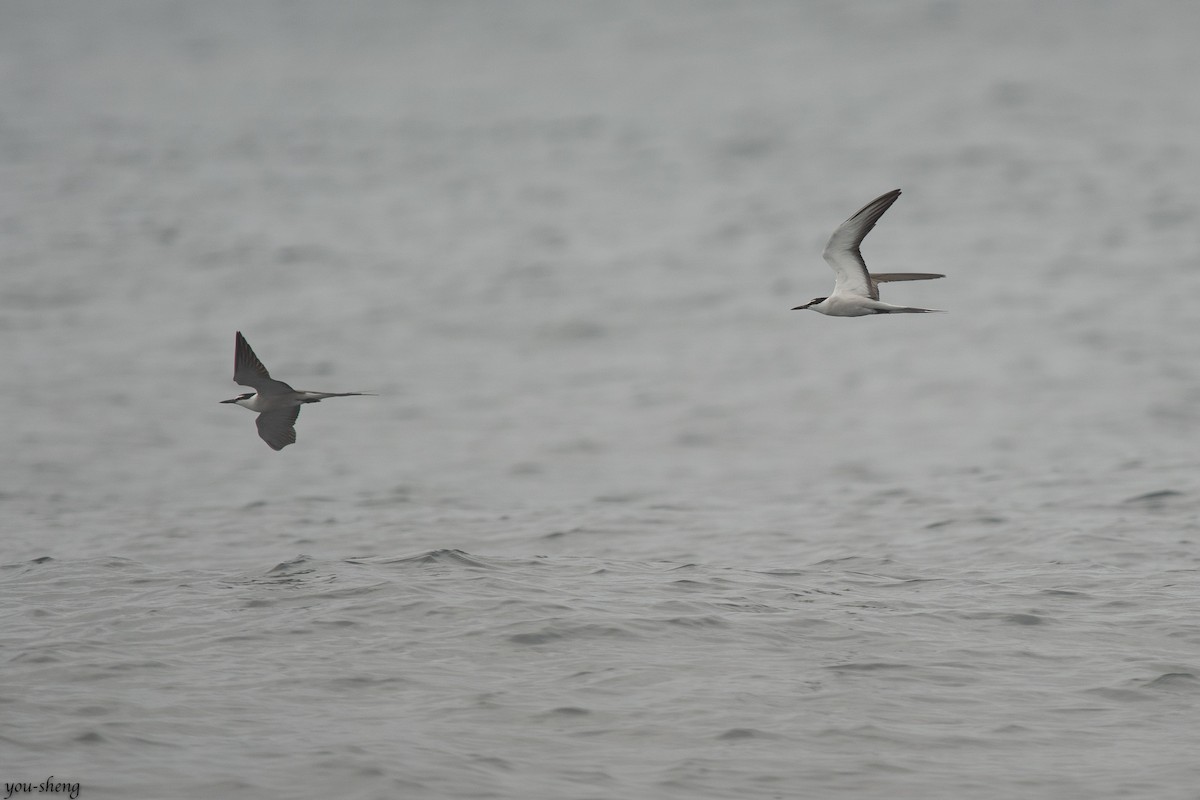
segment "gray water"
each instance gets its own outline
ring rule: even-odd
[[[367,2],[11,2],[0,4],[0,613],[0,781],[78,781],[80,798],[895,798],[1200,798],[1200,585],[1197,427],[1200,423],[1200,91],[1200,6],[1189,2]],[[946,272],[945,281],[886,285],[884,300],[948,310],[949,314],[843,319],[787,310],[832,287],[820,250],[833,227],[875,195],[905,190],[863,247],[873,269]],[[252,414],[230,405],[233,333],[241,329],[275,375],[307,390],[378,392],[305,408],[296,445],[276,454],[256,437]]]

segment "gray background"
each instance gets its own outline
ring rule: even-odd
[[[0,3],[0,518],[1,781],[74,780],[90,797],[1195,797],[1200,648],[1196,560],[1200,206],[1198,5],[1188,2],[275,2],[25,2]],[[831,289],[820,251],[832,228],[873,197],[897,186],[905,191],[863,247],[873,270],[946,272],[945,281],[885,286],[884,300],[949,310],[943,315],[838,319],[787,310]],[[305,408],[296,445],[276,454],[257,438],[251,413],[231,406],[233,331],[242,330],[275,376],[307,390],[379,392]]]

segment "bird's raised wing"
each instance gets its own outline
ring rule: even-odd
[[[289,385],[271,378],[267,369],[257,357],[239,330],[236,334],[235,353],[235,366],[234,379],[235,383],[253,388],[263,395],[277,394],[294,391]]]
[[[870,202],[836,229],[826,245],[823,255],[836,274],[834,293],[850,294],[878,300],[877,286],[871,279],[860,250],[861,243],[879,219],[901,194],[901,190],[895,189]]]
[[[300,405],[263,412],[258,415],[256,422],[260,437],[273,449],[278,451],[296,441],[295,423],[300,411]]]
[[[871,280],[876,283],[928,280],[944,278],[945,274],[923,273],[871,273]]]

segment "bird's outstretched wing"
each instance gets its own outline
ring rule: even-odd
[[[870,277],[876,283],[927,280],[945,278],[945,274],[923,273],[872,273]]]
[[[236,333],[234,378],[235,383],[253,388],[261,394],[267,395],[293,391],[289,385],[271,378],[267,369],[257,357],[240,331]]]
[[[861,243],[879,219],[901,194],[900,190],[896,189],[882,195],[869,203],[847,220],[833,232],[822,255],[836,273],[834,294],[850,294],[878,300],[878,291],[868,272],[860,250]]]
[[[300,405],[263,412],[258,415],[256,422],[260,437],[273,449],[278,451],[291,444],[295,443],[296,439],[295,423],[300,411]]]

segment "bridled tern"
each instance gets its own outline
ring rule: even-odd
[[[257,357],[240,331],[236,333],[234,382],[254,388],[256,392],[242,394],[234,398],[219,402],[236,404],[259,413],[256,422],[260,437],[273,449],[277,451],[296,441],[295,424],[302,404],[318,402],[324,398],[369,395],[361,392],[341,393],[330,393],[295,390],[288,384],[271,378],[267,369]]]
[[[936,311],[931,309],[898,306],[881,302],[879,298],[878,284],[886,282],[926,280],[942,278],[943,274],[923,273],[869,273],[860,250],[861,243],[880,218],[902,193],[897,189],[882,195],[869,203],[835,230],[824,249],[824,257],[836,274],[834,291],[830,296],[817,298],[792,310],[810,309],[831,316],[857,316],[896,313],[926,313]]]

